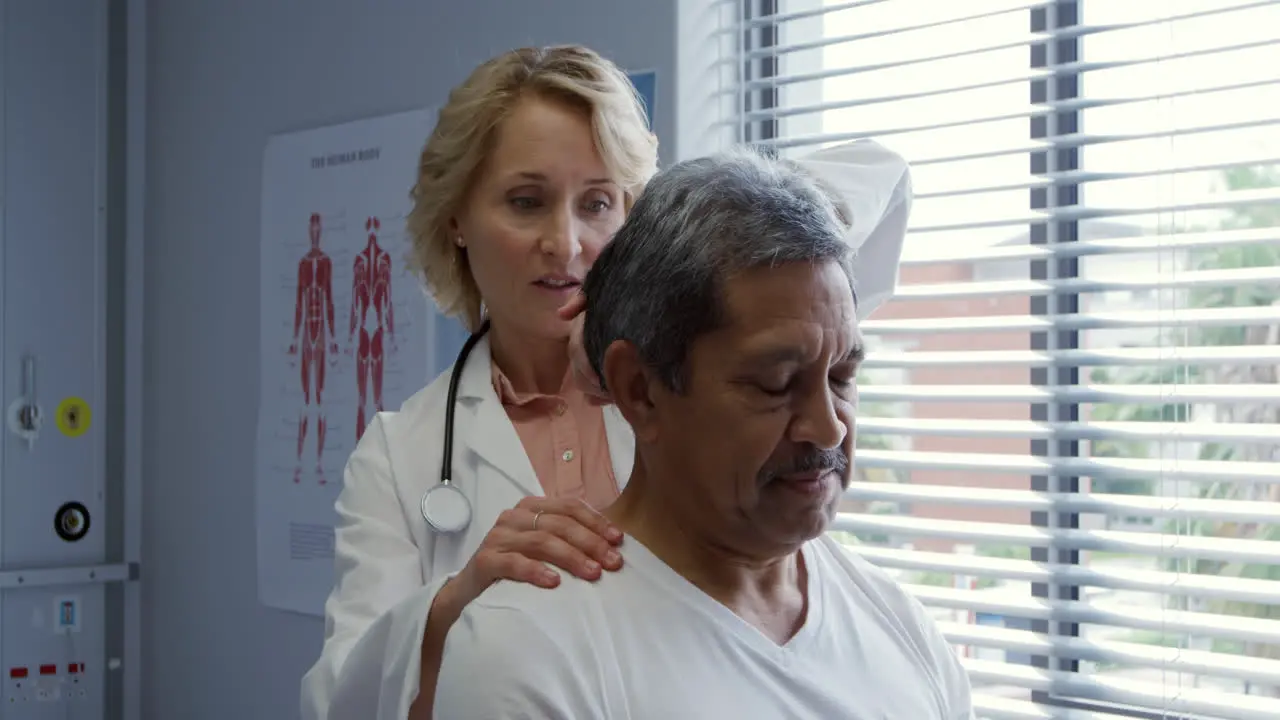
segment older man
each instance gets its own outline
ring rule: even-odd
[[[960,663],[921,607],[887,576],[824,536],[851,476],[857,391],[855,377],[862,354],[851,246],[845,241],[859,198],[842,199],[798,166],[743,150],[677,165],[656,177],[587,278],[584,343],[591,362],[636,435],[634,472],[607,517],[626,532],[623,569],[590,584],[565,576],[554,592],[512,582],[495,585],[469,606],[450,633],[436,696],[435,720],[539,718],[590,719],[765,718],[952,720],[972,717],[969,687]]]

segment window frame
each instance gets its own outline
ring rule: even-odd
[[[1080,99],[1080,73],[1059,71],[1060,66],[1080,60],[1079,35],[1056,36],[1058,31],[1080,25],[1079,2],[1068,0],[1029,10],[1030,32],[1051,34],[1052,41],[1030,45],[1030,68],[1052,71],[1047,77],[1030,81],[1031,103],[1041,103]],[[1055,142],[1046,150],[1030,152],[1031,174],[1042,176],[1081,169],[1079,146],[1057,147]],[[1080,131],[1080,111],[1071,109],[1030,118],[1030,139],[1052,141]],[[1029,190],[1029,210],[1051,213],[1055,208],[1080,204],[1080,183],[1051,182],[1047,185]],[[1028,228],[1030,244],[1048,246],[1079,241],[1079,221],[1055,217],[1047,223],[1033,223]],[[1029,260],[1029,277],[1034,281],[1069,280],[1079,278],[1079,258],[1072,257]],[[1052,293],[1030,297],[1030,315],[1051,319],[1079,312],[1079,295]],[[1078,330],[1055,330],[1029,333],[1031,351],[1077,350],[1081,341]],[[1031,368],[1030,385],[1049,389],[1079,385],[1079,368],[1075,366]],[[1079,422],[1079,404],[1054,401],[1029,404],[1032,422]],[[1032,439],[1030,455],[1048,459],[1081,457],[1079,440]],[[1079,476],[1037,475],[1030,478],[1031,491],[1075,494],[1081,492]],[[1052,513],[1036,511],[1031,513],[1030,526],[1051,529],[1080,529],[1079,512]],[[1080,586],[1032,582],[1032,597],[1052,601],[1079,601]],[[1031,547],[1032,562],[1080,565],[1080,552],[1072,548]],[[1079,637],[1079,623],[1032,620],[1031,631],[1051,636]],[[1075,659],[1033,654],[1030,666],[1051,671],[1079,672],[1079,662]],[[1099,705],[1091,701],[1079,703],[1038,689],[1030,694],[1034,703],[1094,708]]]
[[[778,119],[771,119],[757,124],[746,121],[747,114],[778,107],[779,94],[776,87],[760,90],[743,90],[740,105],[739,136],[744,144],[750,144],[759,141],[778,139]],[[780,29],[778,23],[750,24],[756,19],[777,14],[780,0],[740,0],[743,25],[741,45],[745,52],[777,46]],[[766,56],[756,59],[747,58],[742,61],[742,77],[745,82],[778,77],[780,63],[776,57]]]

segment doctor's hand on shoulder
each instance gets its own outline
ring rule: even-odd
[[[623,539],[622,532],[586,503],[578,499],[535,497],[525,497],[514,507],[504,511],[463,570],[447,585],[453,602],[464,606],[498,580],[513,580],[552,589],[559,584],[559,575],[547,567],[549,563],[585,580],[597,580],[604,570],[618,570],[622,564],[621,555],[614,549]]]

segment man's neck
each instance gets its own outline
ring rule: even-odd
[[[562,389],[569,366],[567,339],[557,340],[539,340],[529,337],[515,337],[512,331],[495,324],[490,331],[490,345],[492,362],[499,368],[516,393],[534,393],[546,395],[556,395]]]
[[[676,499],[662,498],[657,484],[650,481],[638,456],[634,470],[623,493],[604,513],[607,518],[692,584],[781,645],[803,626],[808,604],[806,581],[808,571],[798,550],[769,558],[753,557],[737,551],[708,536],[705,525],[694,518],[686,519],[671,511]]]

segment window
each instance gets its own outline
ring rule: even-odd
[[[916,198],[898,297],[862,327],[879,344],[867,363],[859,431],[860,469],[834,531],[857,551],[896,574],[933,611],[971,673],[981,718],[1115,717],[1280,718],[1280,113],[1280,0],[1049,1],[987,0],[742,0],[742,138],[791,157],[855,138],[873,137],[912,161]]]

